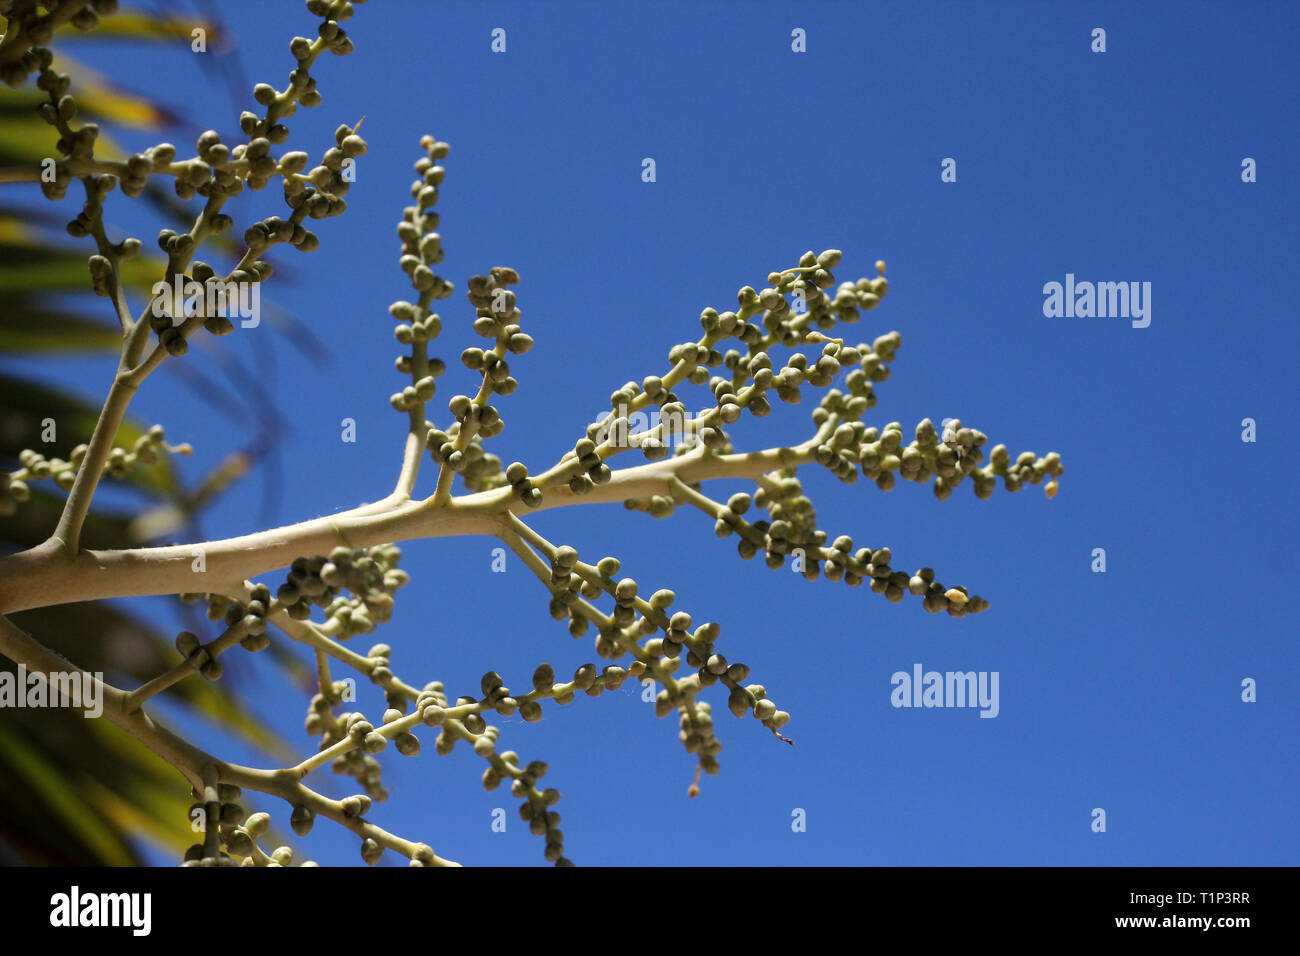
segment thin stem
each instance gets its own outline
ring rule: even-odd
[[[73,485],[58,524],[52,537],[59,542],[67,556],[75,557],[79,550],[79,536],[99,481],[106,465],[118,431],[137,387],[120,374],[115,379],[100,414],[85,455],[76,473]]]
[[[333,683],[329,668],[328,655],[322,650],[318,649],[315,654],[319,691],[328,700],[333,697]]]
[[[137,710],[145,701],[168,688],[198,670],[208,661],[216,658],[246,636],[246,632],[241,622],[226,629],[217,639],[200,648],[206,653],[194,653],[181,663],[152,679],[126,695],[123,705],[125,712],[131,713]]]

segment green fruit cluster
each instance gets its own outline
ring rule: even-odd
[[[18,454],[20,468],[13,472],[0,472],[0,517],[14,514],[18,505],[30,499],[29,480],[52,480],[62,491],[70,491],[75,484],[76,476],[88,451],[88,445],[78,444],[71,451],[67,460],[57,457],[47,458],[41,453],[32,449],[22,449]],[[167,445],[162,425],[154,425],[144,434],[137,438],[129,448],[118,447],[111,450],[105,463],[103,474],[118,480],[128,479],[138,465],[152,465],[158,463],[164,454],[192,454],[192,447],[186,443],[175,446]]]
[[[372,631],[376,622],[387,621],[391,616],[394,593],[409,581],[409,574],[397,567],[402,551],[394,545],[382,545],[366,549],[335,548],[327,558],[320,556],[296,559],[284,584],[276,594],[292,618],[303,619],[310,615],[310,605],[324,607],[329,618],[337,623],[340,638],[345,640],[352,635]],[[350,599],[340,595],[345,589],[353,595]]]

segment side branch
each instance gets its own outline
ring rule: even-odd
[[[340,801],[328,799],[303,785],[293,771],[250,768],[228,763],[211,755],[156,723],[142,710],[131,706],[130,695],[118,688],[98,680],[105,718],[142,741],[147,747],[182,774],[197,794],[211,794],[218,783],[227,783],[279,797],[296,806],[301,805],[346,827],[364,838],[373,839],[382,846],[412,858],[418,856],[430,865],[459,865],[435,855],[424,845],[405,840],[365,820],[348,814]],[[7,617],[0,616],[0,654],[24,665],[33,673],[85,673],[13,624]],[[217,827],[211,826],[204,838],[209,845],[216,839]]]
[[[68,556],[77,555],[80,533],[100,479],[102,475],[128,407],[137,389],[136,385],[119,374],[114,381],[95,427],[89,446],[76,474],[74,483],[53,536]]]

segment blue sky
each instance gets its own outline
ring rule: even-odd
[[[867,424],[958,417],[1016,453],[1059,451],[1066,469],[1054,501],[1034,486],[979,502],[965,483],[946,503],[909,481],[885,495],[866,480],[846,487],[815,465],[800,472],[824,530],[894,552],[896,568],[929,567],[991,600],[988,612],[960,619],[742,559],[692,508],[662,522],[611,505],[538,514],[536,530],[592,559],[614,553],[646,591],[669,586],[690,614],[723,625],[718,646],[791,714],[788,748],[711,691],[724,768],[688,800],[694,760],[634,688],[547,709],[542,724],[499,719],[502,748],[549,762],[569,857],[579,864],[1204,865],[1297,864],[1297,677],[1290,589],[1297,578],[1294,442],[1297,89],[1293,44],[1300,16],[1293,4],[422,3],[362,4],[348,27],[358,51],[314,68],[325,103],[292,118],[290,147],[320,154],[338,124],[359,119],[368,145],[343,217],[318,223],[321,249],[307,257],[286,248],[264,294],[302,319],[333,353],[318,366],[266,329],[243,330],[191,358],[214,375],[219,354],[245,362],[292,418],[274,524],[288,524],[384,496],[395,481],[406,422],[387,401],[399,384],[387,303],[409,296],[394,232],[426,131],[452,144],[442,196],[443,274],[457,283],[434,351],[450,364],[432,408],[445,426],[445,399],[472,384],[458,352],[475,343],[464,279],[498,264],[518,269],[522,323],[538,344],[513,364],[520,390],[497,402],[508,425],[491,450],[540,471],[565,452],[623,382],[666,371],[669,347],[698,336],[701,307],[734,308],[736,292],[812,250],[843,249],[837,280],[873,275],[876,258],[888,261],[889,297],[847,334],[859,342],[898,329],[904,343]],[[547,592],[518,560],[491,574],[492,538],[404,543],[411,578],[381,639],[404,680],[474,695],[486,669],[523,688],[542,659],[564,675],[596,655],[546,614]],[[428,731],[421,759],[384,755],[391,797],[371,818],[466,864],[542,864],[542,845],[518,819],[514,797],[480,788],[483,762],[464,749],[438,759]],[[83,56],[136,90],[168,77],[161,97],[197,126],[168,135],[185,151],[209,125],[231,137],[242,108],[186,48],[139,47],[136,56],[86,44]],[[198,449],[185,468],[195,477],[253,436],[256,421],[221,418],[166,372],[155,375],[132,409]],[[289,38],[316,30],[301,4],[221,3],[247,82],[285,83]],[[998,672],[1001,711],[892,708],[890,676],[923,669]],[[1151,320],[1045,317],[1043,285],[1075,280],[1150,283]],[[240,670],[253,705],[307,753],[306,698],[284,692],[261,661]],[[803,403],[736,429],[743,450],[801,441],[810,434],[811,390]],[[261,474],[228,495],[205,521],[215,537],[257,530],[265,500]],[[352,835],[322,823],[304,845],[320,863],[361,863]],[[232,203],[239,224],[284,211],[274,187]],[[112,374],[106,360],[51,365],[51,378],[77,372],[95,397]],[[159,225],[115,197],[109,215],[149,243]],[[326,771],[309,780],[336,797],[353,791]],[[356,419],[358,442],[340,442],[340,420]],[[132,604],[169,621],[164,598]],[[205,741],[232,759],[256,759],[223,741]],[[1258,682],[1258,703],[1240,700],[1244,678]],[[685,388],[688,408],[703,408],[706,390]],[[490,830],[495,807],[506,808],[507,833]],[[1106,833],[1091,832],[1093,808],[1107,811]],[[791,52],[793,29],[806,30],[807,53]],[[506,30],[506,53],[490,52],[495,27]],[[1241,441],[1243,418],[1257,422],[1257,442]],[[1095,27],[1106,30],[1106,53],[1090,51]],[[655,159],[657,182],[641,181],[643,158]],[[1242,182],[1244,158],[1256,161],[1258,182]],[[940,181],[944,159],[956,160],[956,182]],[[149,146],[149,137],[118,133],[128,148]],[[1106,549],[1106,573],[1092,571],[1094,548]]]

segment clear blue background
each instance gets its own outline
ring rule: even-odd
[[[723,625],[718,647],[791,714],[788,748],[753,720],[735,721],[713,689],[723,771],[688,800],[694,760],[634,687],[547,710],[542,724],[500,719],[502,748],[549,761],[569,857],[579,864],[876,864],[1297,864],[1295,391],[1298,116],[1294,4],[409,3],[358,5],[350,58],[323,57],[314,70],[325,104],[292,118],[289,147],[320,155],[338,123],[358,120],[369,145],[343,217],[317,224],[322,248],[307,259],[286,247],[271,258],[285,273],[264,290],[329,345],[332,361],[315,365],[265,328],[240,332],[192,359],[214,375],[219,354],[242,359],[292,418],[279,499],[253,477],[226,496],[205,522],[214,537],[256,531],[268,501],[281,525],[382,497],[395,481],[406,422],[387,403],[399,385],[387,303],[409,296],[394,234],[425,131],[453,144],[439,209],[447,257],[439,271],[457,284],[435,349],[450,365],[431,411],[445,425],[445,399],[473,384],[457,355],[475,343],[464,279],[498,264],[517,268],[523,323],[538,345],[514,364],[521,389],[498,403],[508,425],[491,449],[540,471],[570,447],[623,381],[665,372],[671,345],[698,337],[701,307],[735,308],[735,293],[812,249],[843,248],[837,281],[872,275],[876,258],[888,260],[889,296],[849,335],[863,342],[896,328],[904,345],[867,423],[960,417],[1012,451],[1061,452],[1066,471],[1054,501],[1037,486],[979,502],[967,482],[946,503],[908,481],[884,495],[867,481],[844,487],[815,465],[800,472],[827,533],[893,549],[897,568],[929,567],[992,601],[986,614],[960,619],[741,559],[693,508],[660,522],[614,505],[539,513],[533,526],[591,560],[612,552],[645,589],[674,588],[681,608]],[[392,624],[353,643],[389,642],[398,675],[471,695],[488,668],[522,689],[542,659],[563,675],[596,655],[546,614],[546,590],[512,555],[507,574],[490,573],[492,538],[404,543],[412,584],[400,593]],[[542,864],[542,844],[516,816],[517,798],[478,785],[484,763],[463,747],[440,760],[427,730],[422,758],[384,754],[392,800],[373,809],[374,821],[466,864]],[[241,100],[187,48],[78,46],[81,54],[134,89],[153,89],[194,125],[169,135],[185,153],[208,125],[233,139]],[[197,445],[191,476],[255,436],[256,418],[220,417],[166,371],[151,379],[132,412]],[[286,82],[291,36],[316,32],[301,3],[220,3],[248,81]],[[889,675],[919,662],[927,669],[999,671],[1002,711],[892,709]],[[1044,318],[1042,286],[1070,272],[1080,280],[1151,282],[1152,320]],[[253,706],[304,749],[306,696],[286,693],[259,658],[238,669]],[[804,439],[814,396],[736,431],[745,450]],[[360,864],[355,838],[324,822],[304,844],[320,863]],[[233,202],[238,224],[285,211],[274,187]],[[76,371],[97,399],[112,374],[108,360],[50,366],[52,379]],[[115,198],[109,215],[149,243],[159,225]],[[326,770],[307,781],[338,797],[355,789]],[[227,758],[257,759],[225,741],[204,740]],[[342,418],[357,420],[357,444],[339,442]],[[1240,701],[1242,679],[1258,681],[1258,704]],[[1258,183],[1241,182],[1242,158],[1258,161]],[[1107,30],[1107,53],[1090,52],[1092,28]],[[494,27],[507,30],[507,53],[489,51]],[[957,159],[957,182],[939,181],[944,157]],[[790,52],[793,28],[807,30],[807,53]],[[367,684],[363,707],[378,717],[383,701]],[[657,183],[641,182],[642,158],[657,161]],[[1090,831],[1094,807],[1107,811],[1107,833]],[[1107,573],[1091,572],[1093,548],[1106,549]],[[495,807],[506,808],[507,833],[489,829]],[[166,598],[134,603],[170,619]],[[1258,442],[1240,440],[1245,417],[1258,422]],[[703,407],[705,389],[685,389],[688,408]],[[794,809],[806,810],[807,832],[791,832]],[[287,807],[263,804],[287,830]],[[129,149],[150,138],[118,133]]]

